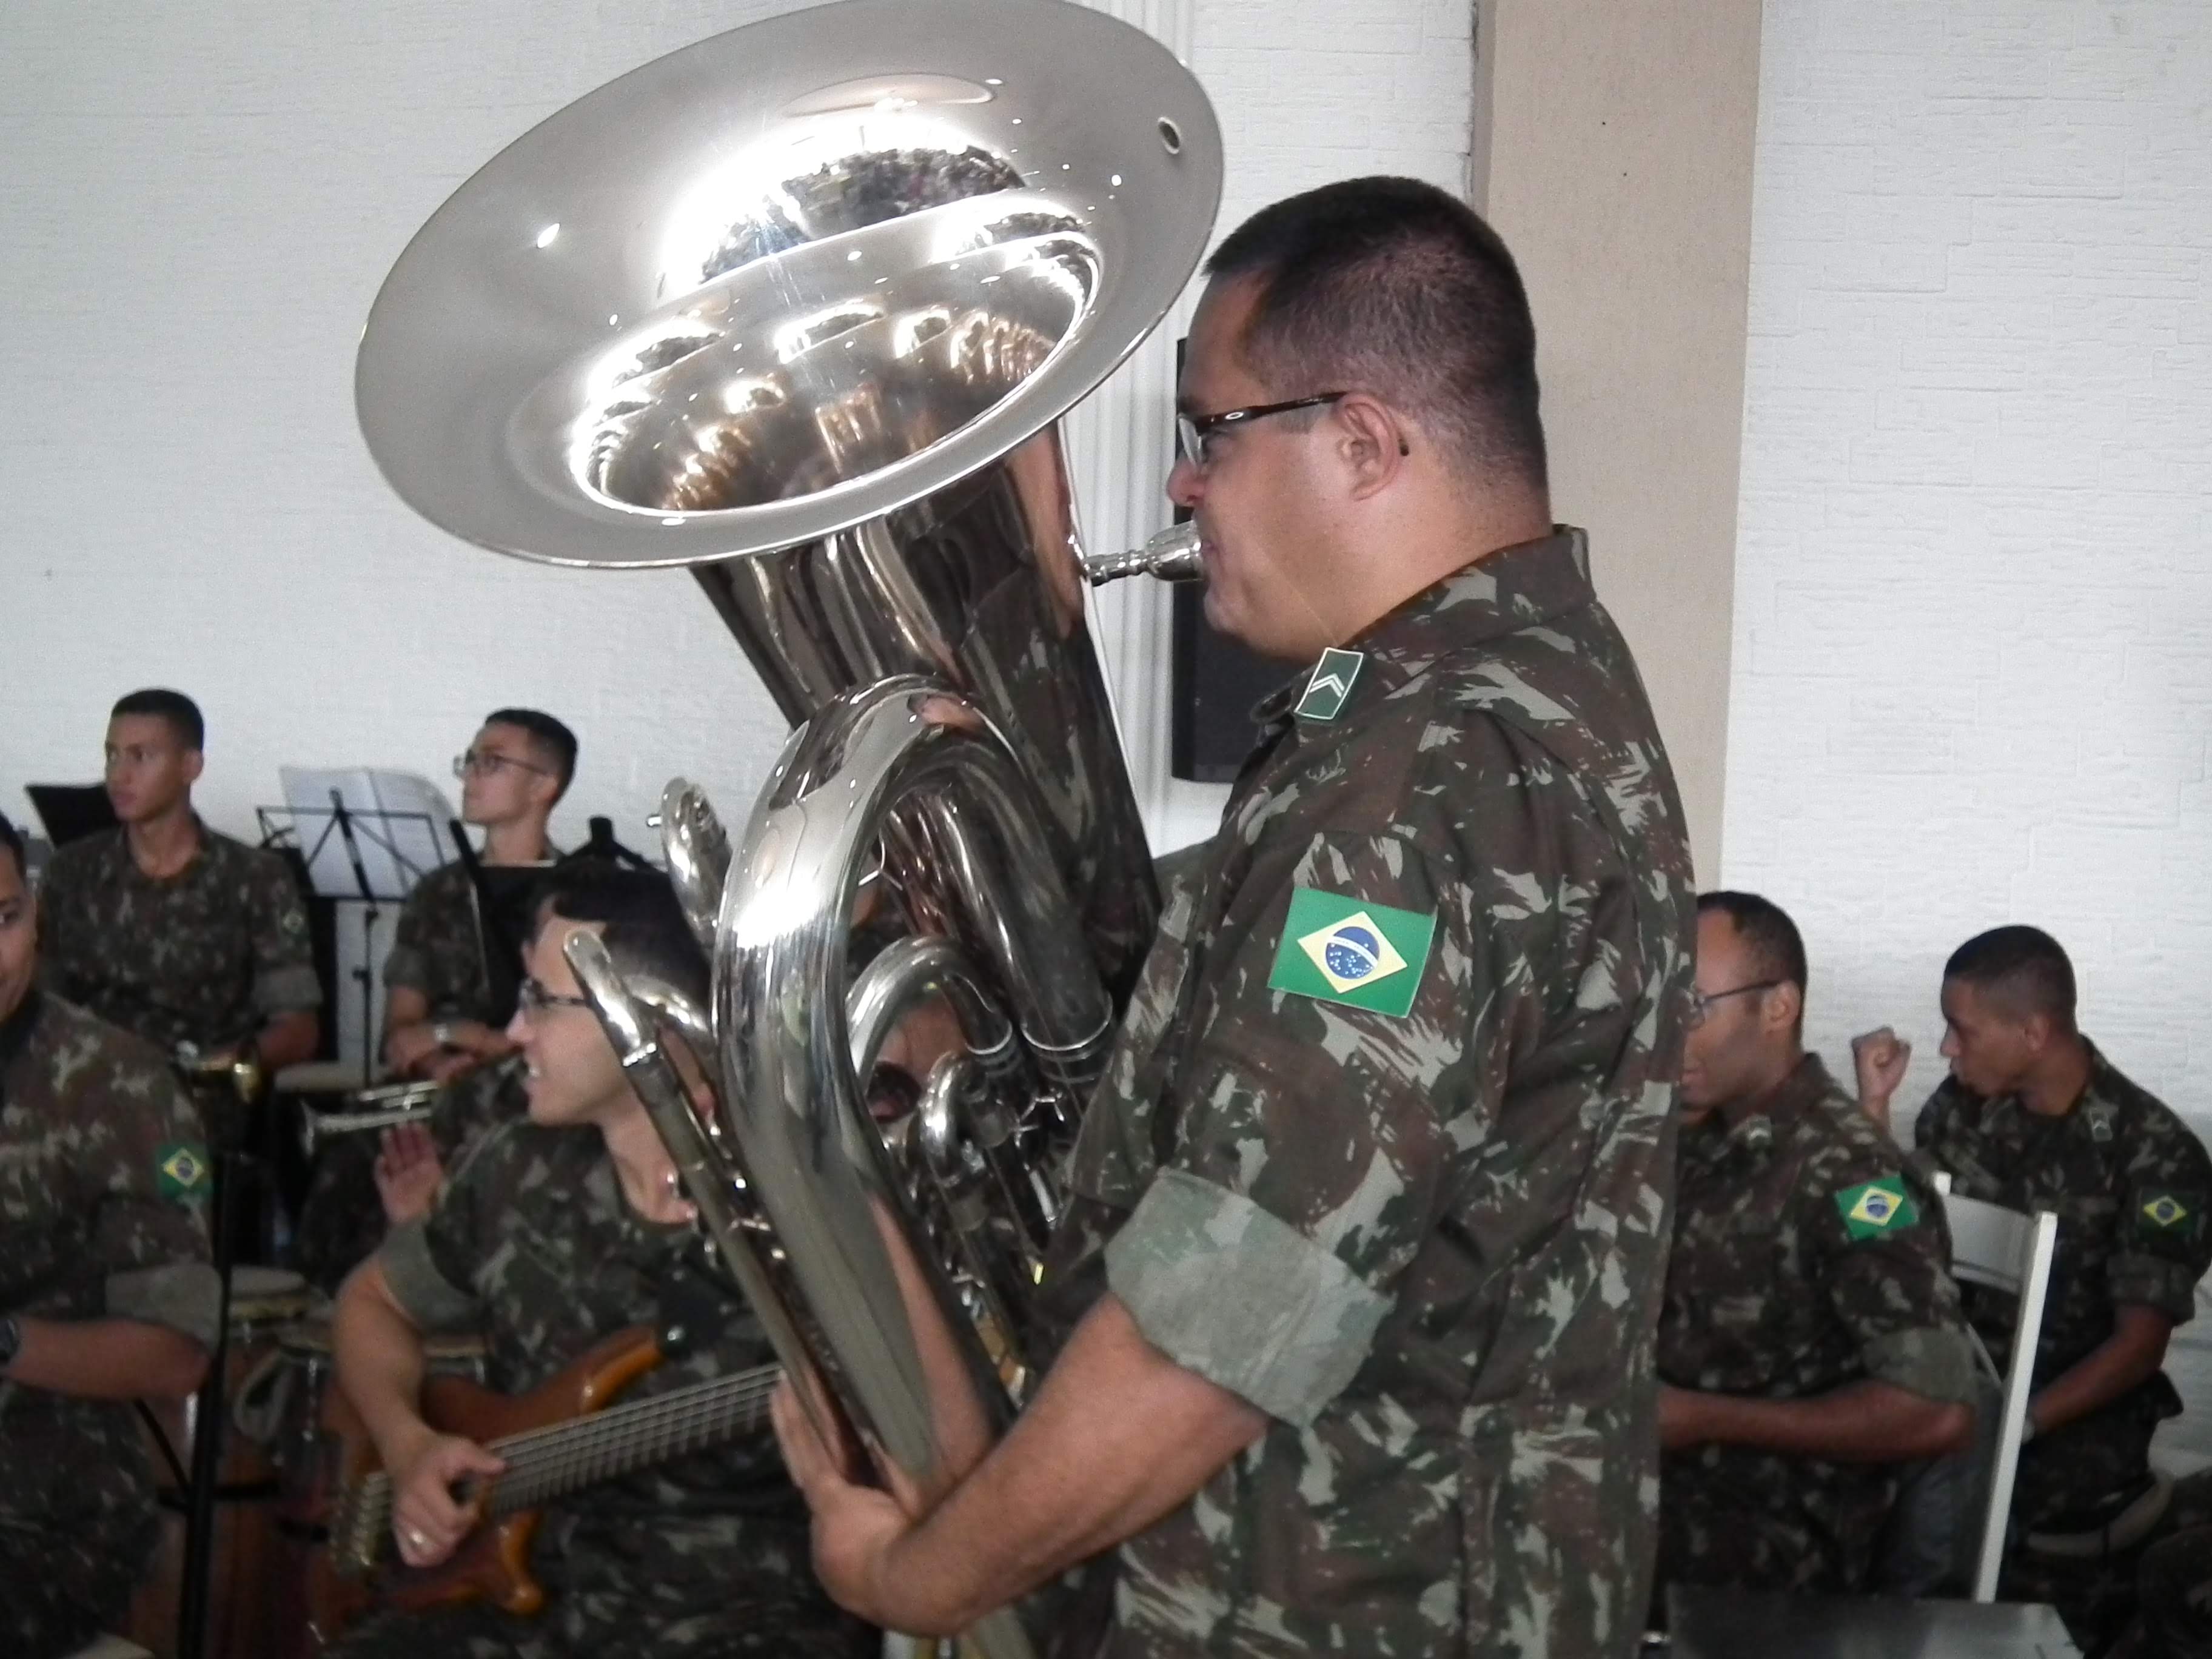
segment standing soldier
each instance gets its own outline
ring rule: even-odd
[[[209,830],[191,807],[191,788],[203,769],[204,727],[198,706],[177,691],[149,689],[131,693],[115,703],[106,740],[106,786],[120,825],[58,849],[43,878],[44,947],[49,985],[64,996],[170,1054],[188,1044],[207,1060],[250,1059],[269,1073],[313,1056],[319,1040],[320,986],[313,967],[306,911],[296,883],[281,860]]]
[[[1968,939],[1948,961],[1940,998],[1951,1073],[1921,1110],[1915,1141],[1961,1194],[2022,1212],[2052,1210],[2059,1218],[2058,1245],[2043,1317],[2011,1515],[2018,1541],[2008,1561],[2005,1595],[2057,1604],[2085,1651],[2096,1652],[2130,1613],[2138,1547],[2160,1521],[2166,1496],[2149,1468],[2148,1446],[2157,1424],[2182,1408],[2162,1366],[2172,1330],[2194,1316],[2196,1284],[2212,1263],[2212,1162],[2196,1134],[2164,1104],[2120,1073],[2077,1028],[2075,975],[2061,945],[2035,927],[2008,925]],[[1910,1051],[1884,1030],[1860,1042],[1861,1103],[1885,1124]],[[1969,1285],[1966,1310],[2002,1365],[2010,1352],[2016,1297]]]
[[[1674,1236],[1658,1332],[1662,1460],[1659,1582],[1832,1593],[1864,1591],[1898,1489],[1897,1464],[1958,1449],[1971,1434],[1976,1389],[1973,1356],[1950,1273],[1949,1242],[1936,1197],[1802,1044],[1807,963],[1799,930],[1780,908],[1753,894],[1719,891],[1700,896],[1695,1010],[1684,1063]]]
[[[161,1057],[142,1042],[35,987],[37,907],[26,882],[22,844],[12,823],[0,816],[0,1649],[15,1659],[52,1659],[79,1647],[123,1613],[152,1556],[158,1528],[152,1473],[131,1400],[180,1399],[199,1385],[213,1334],[219,1298],[198,1210],[210,1178],[197,1121]]]
[[[1656,1486],[1652,1334],[1665,1255],[1674,1084],[1689,993],[1690,865],[1670,770],[1628,650],[1592,592],[1583,535],[1551,522],[1528,309],[1510,254],[1463,204],[1415,181],[1373,178],[1328,186],[1267,208],[1221,244],[1188,341],[1171,495],[1200,527],[1210,619],[1260,652],[1312,665],[1263,711],[1267,728],[1194,878],[1177,883],[1085,1126],[1047,1280],[1073,1332],[1012,1432],[921,1521],[842,1475],[789,1396],[778,1401],[787,1454],[815,1507],[817,1567],[845,1605],[897,1630],[954,1632],[1088,1557],[1118,1572],[1108,1653],[1625,1654],[1635,1647],[1647,1599]]]

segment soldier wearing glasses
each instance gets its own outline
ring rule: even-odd
[[[575,858],[549,877],[511,1030],[526,1065],[527,1117],[495,1126],[471,1143],[425,1217],[399,1227],[345,1284],[335,1313],[336,1372],[392,1478],[394,1538],[403,1562],[420,1569],[447,1560],[482,1517],[456,1485],[500,1473],[501,1460],[473,1441],[435,1431],[419,1412],[424,1333],[476,1330],[486,1339],[490,1383],[508,1395],[533,1389],[619,1331],[648,1325],[671,1349],[626,1397],[653,1397],[773,1365],[773,1352],[739,1294],[710,1267],[670,1158],[563,954],[572,933],[595,933],[622,973],[652,977],[705,1001],[709,969],[664,876]],[[483,1604],[378,1616],[348,1635],[334,1650],[340,1659],[412,1659],[427,1653],[491,1659],[840,1655],[880,1649],[880,1640],[837,1613],[808,1572],[806,1511],[758,1427],[707,1449],[679,1434],[669,1458],[552,1501],[532,1540],[531,1571],[550,1591],[544,1613],[525,1620]]]
[[[442,1080],[514,1051],[501,1028],[513,1010],[496,1006],[486,951],[499,947],[488,924],[482,925],[468,869],[456,861],[431,872],[414,889],[403,909],[383,974],[387,993],[384,1038],[385,1061],[397,1074]],[[491,714],[453,769],[462,783],[462,819],[487,832],[481,862],[490,867],[544,866],[555,855],[546,829],[550,814],[573,778],[578,748],[575,736],[563,722],[537,710],[504,708]]]
[[[1689,995],[1690,865],[1669,767],[1626,647],[1592,592],[1583,536],[1552,521],[1527,297],[1504,244],[1464,204],[1415,180],[1369,178],[1324,187],[1265,209],[1216,250],[1179,386],[1184,450],[1168,493],[1195,515],[1212,622],[1261,653],[1310,666],[1261,710],[1266,729],[1198,866],[1176,881],[1085,1121],[1043,1290],[1073,1331],[1015,1428],[920,1521],[845,1476],[788,1398],[777,1406],[788,1462],[815,1507],[817,1570],[845,1606],[899,1631],[951,1633],[1080,1562],[1112,1625],[1101,1651],[1121,1659],[1205,1653],[1523,1653],[1594,1659],[1632,1647],[1646,1603],[1654,1485],[1652,1322],[1662,1277],[1674,1076]]]
[[[1684,1062],[1674,1234],[1659,1325],[1661,1473],[1660,1582],[1848,1592],[1865,1589],[1897,1490],[1897,1464],[1958,1449],[1972,1431],[1975,1379],[1942,1212],[1932,1193],[1801,1042],[1807,970],[1802,938],[1784,912],[1756,895],[1720,891],[1699,898],[1695,1012]]]

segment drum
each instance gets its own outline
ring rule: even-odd
[[[242,1265],[233,1269],[224,1382],[227,1410],[218,1471],[210,1554],[207,1653],[229,1659],[273,1659],[268,1590],[276,1563],[273,1516],[278,1492],[276,1464],[258,1431],[252,1405],[280,1362],[279,1333],[312,1312],[314,1297],[299,1273]],[[133,1605],[128,1634],[164,1659],[174,1653],[182,1580],[187,1497],[175,1477],[189,1470],[199,1399],[155,1408],[150,1413],[167,1449],[155,1448],[163,1530],[152,1575]]]
[[[273,1403],[272,1442],[279,1474],[276,1510],[276,1577],[270,1598],[276,1630],[272,1659],[312,1659],[324,1649],[324,1634],[315,1625],[328,1539],[327,1519],[337,1490],[339,1447],[325,1428],[326,1403],[333,1382],[331,1325],[326,1317],[290,1323],[276,1334],[282,1364]],[[458,1375],[483,1382],[485,1346],[480,1337],[438,1335],[425,1339],[426,1370],[432,1375]]]

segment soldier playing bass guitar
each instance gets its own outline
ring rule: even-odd
[[[672,1283],[702,1277],[691,1219],[664,1149],[574,979],[561,947],[577,928],[596,931],[623,973],[649,975],[706,1000],[708,969],[665,879],[653,873],[576,864],[550,876],[511,1032],[528,1062],[529,1118],[489,1132],[454,1171],[428,1217],[398,1229],[345,1285],[334,1322],[337,1379],[389,1474],[393,1534],[400,1562],[417,1571],[447,1562],[489,1511],[497,1517],[501,1480],[532,1474],[512,1441],[506,1461],[474,1439],[435,1429],[424,1415],[423,1332],[479,1328],[487,1340],[489,1381],[501,1395],[530,1395],[565,1370],[643,1373],[608,1419],[647,1401],[683,1413],[714,1378],[735,1378],[772,1363],[770,1348],[734,1291],[713,1297],[719,1331],[690,1330],[678,1354],[651,1344],[633,1366],[605,1344],[631,1327],[669,1324]],[[521,1618],[487,1601],[425,1611],[389,1607],[349,1633],[334,1650],[342,1659],[418,1659],[429,1653],[489,1659],[621,1659],[623,1656],[844,1655],[865,1650],[871,1634],[832,1608],[810,1572],[806,1514],[764,1437],[751,1434],[599,1483],[546,1504],[522,1565],[547,1594],[541,1614]],[[678,1323],[701,1323],[697,1297]]]

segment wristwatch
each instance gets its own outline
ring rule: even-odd
[[[14,1363],[21,1346],[22,1334],[20,1322],[15,1316],[0,1316],[0,1371],[3,1371]]]
[[[434,1043],[441,1048],[452,1048],[459,1046],[455,1040],[454,1026],[451,1021],[440,1020],[432,1024],[432,1034]]]

